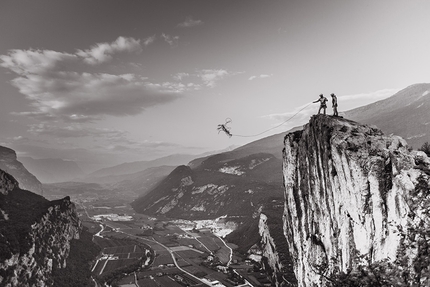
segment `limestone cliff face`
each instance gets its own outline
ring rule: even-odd
[[[261,237],[262,256],[265,257],[270,268],[273,273],[272,280],[276,286],[280,286],[280,281],[276,275],[277,274],[282,274],[284,267],[280,260],[279,255],[277,251],[277,246],[270,232],[269,227],[267,223],[267,216],[263,214],[260,214],[259,227],[259,233]]]
[[[28,191],[19,189],[17,182],[11,176],[0,170],[0,207],[0,286],[53,286],[50,277],[53,266],[60,268],[65,267],[70,248],[70,239],[79,239],[80,223],[75,208],[69,197],[51,202],[39,196]]]
[[[421,235],[410,231],[412,226],[429,226],[428,213],[428,171],[430,160],[423,152],[409,151],[406,143],[402,138],[395,136],[384,136],[382,132],[375,127],[366,126],[340,118],[320,115],[313,116],[303,130],[288,134],[284,140],[283,168],[285,191],[284,230],[294,262],[294,269],[299,286],[329,286],[324,278],[340,272],[346,273],[358,265],[387,260],[395,264],[401,261],[400,255],[407,259],[405,270],[409,268],[408,277],[421,282],[422,286],[430,286],[427,278],[417,278],[417,269],[412,266],[419,254],[416,245],[411,243],[411,234],[415,239]]]

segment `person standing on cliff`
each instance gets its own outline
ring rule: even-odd
[[[337,108],[338,106],[337,100],[337,96],[333,93],[331,94],[332,100],[333,116],[337,117],[338,116],[338,112]]]
[[[322,95],[324,94],[320,94],[320,98],[312,103],[315,103],[320,102],[320,107],[318,111],[318,113],[319,115],[322,108],[324,112],[324,116],[326,114],[326,110],[327,106],[326,103],[328,100],[327,98]]]

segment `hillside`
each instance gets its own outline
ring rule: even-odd
[[[388,98],[374,103],[345,112],[344,117],[358,122],[375,125],[386,134],[395,134],[400,136],[407,140],[408,144],[415,149],[421,147],[423,143],[430,142],[430,110],[430,83],[423,83],[409,86]]]
[[[269,153],[277,158],[282,159],[282,147],[283,137],[288,133],[296,130],[301,129],[301,127],[297,127],[288,131],[277,134],[260,139],[247,144],[237,148],[233,150],[204,157],[197,158],[191,161],[188,165],[193,169],[198,167],[205,161],[209,158],[213,158],[213,156],[217,156],[222,155],[224,160],[231,160],[240,158],[254,154],[261,153]]]
[[[215,218],[224,215],[249,217],[259,213],[264,205],[273,198],[282,198],[281,187],[282,189],[281,160],[271,154],[259,153],[235,159],[231,158],[230,154],[220,154],[207,158],[197,167],[193,169],[187,166],[179,166],[165,179],[146,195],[135,200],[132,205],[136,212],[174,218],[195,219]]]

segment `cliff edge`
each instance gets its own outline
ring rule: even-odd
[[[315,115],[303,129],[289,134],[284,139],[283,169],[285,192],[284,231],[294,263],[294,270],[299,286],[349,286],[348,282],[363,280],[370,283],[359,286],[430,286],[429,266],[430,208],[429,175],[430,159],[422,152],[410,150],[404,140],[397,136],[385,136],[379,129],[344,119],[321,115]],[[372,280],[376,280],[381,285],[371,285]]]
[[[70,249],[70,240],[78,239],[81,226],[75,207],[68,196],[61,200],[49,201],[41,196],[26,190],[21,190],[15,178],[0,169],[0,286],[52,286],[53,282],[51,276],[53,268],[65,268]]]
[[[17,160],[16,152],[11,149],[6,147],[0,146],[0,169],[13,176],[19,183],[20,188],[31,191],[38,194],[43,195],[43,188],[41,182],[32,174],[31,174],[21,162]]]

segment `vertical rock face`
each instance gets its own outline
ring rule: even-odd
[[[346,273],[362,264],[367,265],[385,260],[396,264],[407,257],[405,269],[410,271],[404,276],[426,283],[420,286],[428,286],[428,279],[417,278],[420,271],[412,266],[420,255],[411,239],[411,234],[415,238],[422,236],[415,231],[410,231],[413,226],[429,227],[428,174],[430,160],[423,152],[409,151],[406,142],[398,136],[384,136],[379,129],[339,118],[319,115],[313,116],[303,130],[288,134],[285,138],[285,143],[283,168],[285,191],[284,230],[294,262],[294,267],[299,286],[328,286],[327,277],[341,272]]]
[[[296,281],[292,271],[291,262],[285,238],[282,233],[281,228],[281,224],[279,224],[280,218],[270,218],[261,212],[259,220],[259,233],[261,237],[261,242],[262,254],[264,261],[268,266],[263,266],[267,269],[268,268],[271,275],[271,280],[273,285],[283,287],[292,286],[296,286]],[[275,222],[270,223],[270,219]]]
[[[53,286],[50,277],[53,267],[62,268],[66,266],[66,260],[69,254],[71,238],[78,239],[81,226],[74,206],[69,197],[54,201],[49,201],[40,196],[25,190],[21,190],[13,177],[0,170],[0,286]]]

